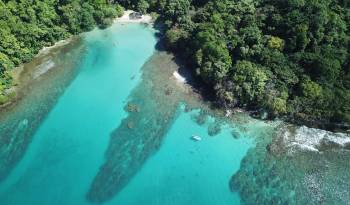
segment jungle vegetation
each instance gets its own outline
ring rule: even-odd
[[[58,41],[79,33],[93,29],[97,25],[103,28],[111,24],[113,19],[118,15],[122,14],[122,7],[115,4],[111,5],[104,0],[0,0],[0,104],[6,102],[8,97],[5,92],[7,88],[11,87],[12,83],[12,78],[9,71],[22,63],[30,61],[38,52],[41,48],[52,45]]]
[[[167,49],[173,52],[186,62],[187,66],[208,86],[215,95],[217,105],[227,108],[238,106],[261,113],[268,113],[269,117],[285,117],[294,121],[329,128],[335,125],[346,127],[350,124],[350,2],[346,0],[177,0],[54,0],[0,0],[0,95],[12,79],[6,71],[23,62],[30,60],[41,48],[67,36],[91,29],[96,24],[103,26],[110,24],[110,19],[120,13],[121,9],[118,5],[143,12],[157,12],[164,28],[164,41]]]
[[[133,8],[142,12],[153,11],[159,13],[165,28],[165,34],[164,38],[168,49],[178,54],[199,77],[214,91],[217,103],[224,107],[232,107],[239,106],[262,113],[267,112],[270,117],[283,116],[294,121],[303,123],[308,122],[316,126],[323,126],[330,128],[335,125],[345,126],[350,124],[350,22],[350,2],[345,0],[191,0],[119,0],[122,5]]]

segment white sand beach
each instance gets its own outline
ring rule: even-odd
[[[174,78],[178,81],[176,82],[182,83],[186,83],[186,78],[182,76],[176,71],[173,72],[173,77],[176,77]]]
[[[141,15],[143,16],[139,19],[130,19],[129,15],[135,11],[132,10],[126,10],[123,15],[124,16],[115,19],[115,21],[125,23],[151,23],[152,21],[152,17],[150,15],[146,14],[147,15]]]

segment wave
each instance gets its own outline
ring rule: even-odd
[[[39,77],[44,74],[55,66],[55,63],[51,60],[49,60],[45,62],[38,66],[38,67],[34,72],[32,75],[33,77],[33,79],[35,79]]]
[[[280,152],[282,151],[291,154],[297,151],[305,151],[320,152],[326,149],[340,148],[341,149],[350,149],[350,135],[346,133],[337,133],[318,129],[305,127],[307,126],[295,127],[286,126],[282,128],[277,133],[273,143],[269,147],[270,151],[275,152]]]

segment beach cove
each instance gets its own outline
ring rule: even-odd
[[[0,120],[0,199],[3,204],[81,205],[98,203],[109,204],[160,204],[169,205],[206,204],[210,205],[239,204],[267,204],[277,195],[288,204],[304,204],[308,199],[299,197],[301,192],[309,193],[312,203],[316,204],[325,198],[330,205],[334,200],[346,205],[348,197],[348,173],[349,145],[348,136],[304,127],[291,127],[279,121],[263,121],[252,119],[246,113],[236,112],[228,114],[214,109],[187,85],[187,79],[181,75],[172,55],[156,49],[158,41],[155,30],[148,21],[131,21],[125,16],[105,30],[95,29],[68,43],[45,51],[29,65],[32,71],[27,70],[34,81],[30,82],[29,92],[12,108],[2,114]],[[335,173],[343,176],[340,181],[329,176]],[[320,136],[316,142],[310,141],[307,136]],[[192,135],[200,135],[201,141],[193,141]],[[331,161],[339,152],[344,156]],[[333,197],[331,190],[338,194]]]
[[[239,196],[231,192],[228,187],[230,177],[239,167],[239,163],[244,154],[253,143],[248,137],[235,140],[230,131],[232,127],[216,120],[208,115],[199,123],[195,119],[203,116],[199,109],[193,109],[201,104],[196,102],[200,98],[191,96],[187,88],[176,80],[172,74],[177,68],[170,55],[157,53],[155,46],[157,42],[153,28],[144,24],[125,22],[119,22],[105,30],[96,30],[82,35],[81,39],[59,47],[56,52],[48,51],[42,53],[33,67],[32,77],[39,82],[30,84],[32,92],[25,96],[1,118],[1,140],[9,143],[2,143],[1,151],[1,168],[0,199],[5,204],[88,204],[92,201],[106,202],[111,204],[120,203],[135,204],[145,200],[150,204],[172,204],[176,198],[183,198],[182,204],[186,204],[193,199],[195,204],[207,202],[211,204],[224,204],[239,203]],[[100,172],[104,170],[112,178],[114,173],[102,168],[107,162],[108,166],[117,167],[125,172],[118,189],[98,178]],[[166,58],[170,69],[156,79],[151,78],[147,71],[152,72],[153,64],[162,64]],[[109,166],[109,146],[127,146],[128,149],[118,154],[120,161],[112,162]],[[159,119],[151,114],[159,102],[147,101],[152,96],[158,100],[172,101],[171,105],[164,104],[157,110],[165,115]],[[198,191],[199,183],[207,178],[210,172],[212,181],[207,181],[207,188],[218,190],[211,195],[206,194],[209,190],[205,189]],[[174,187],[170,195],[159,193],[167,184],[170,176]],[[128,113],[127,106],[130,101],[140,106],[140,113]],[[217,125],[223,130],[213,137],[209,137],[207,128]],[[152,194],[140,192],[146,184],[159,191]],[[106,197],[105,193],[95,193],[95,180],[101,191],[115,190]],[[155,88],[153,83],[160,80],[170,86],[166,91],[160,85]],[[190,139],[194,133],[203,136],[203,142],[195,142]],[[211,162],[225,160],[221,162],[222,172],[215,172],[214,168],[220,165]],[[145,130],[142,123],[146,118],[151,119],[147,124],[149,131]],[[132,118],[133,128],[126,126],[128,118]],[[192,185],[183,190],[183,186],[179,186],[179,180],[184,184]],[[151,178],[148,170],[158,169]],[[130,156],[132,160],[130,164],[122,165]],[[181,131],[185,125],[189,126],[186,133]],[[179,88],[172,89],[169,80]],[[222,148],[218,151],[213,148],[221,144]],[[186,106],[186,99],[191,106],[190,111]],[[114,137],[114,130],[121,133]],[[141,151],[134,153],[129,151],[137,149]],[[196,192],[197,198],[190,198]],[[160,164],[164,165],[162,169],[157,168]],[[165,166],[165,161],[173,162]],[[140,95],[148,92],[150,96]],[[231,152],[237,152],[233,158]],[[200,165],[205,173],[199,170]],[[166,99],[161,96],[171,96]],[[167,75],[167,79],[160,79]]]

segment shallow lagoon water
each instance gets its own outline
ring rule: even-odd
[[[79,200],[84,201],[85,192],[103,159],[103,155],[108,143],[110,133],[113,129],[126,114],[123,110],[123,104],[129,93],[137,83],[140,75],[139,71],[143,64],[153,53],[156,40],[151,30],[146,29],[139,25],[130,24],[125,26],[117,25],[105,31],[96,30],[86,34],[84,42],[86,48],[79,74],[66,90],[33,137],[33,141],[23,159],[17,166],[9,177],[2,183],[0,200],[6,204],[79,204]],[[117,42],[118,46],[114,46],[113,42]]]
[[[138,24],[116,24],[105,30],[95,30],[84,35],[82,41],[85,51],[76,58],[67,60],[80,62],[78,72],[72,81],[51,109],[46,117],[42,120],[27,146],[20,147],[25,154],[16,164],[9,174],[0,184],[0,198],[1,204],[8,205],[12,204],[43,205],[65,204],[69,205],[90,204],[86,196],[93,181],[101,166],[105,161],[105,153],[110,142],[111,134],[129,114],[124,109],[131,91],[141,82],[141,67],[155,51],[156,38],[152,29],[144,25]],[[199,111],[185,112],[180,104],[169,127],[168,132],[162,135],[161,146],[147,157],[126,185],[105,204],[239,204],[239,197],[237,193],[232,193],[229,188],[229,180],[233,173],[238,170],[240,162],[253,142],[245,138],[239,139],[233,139],[229,128],[224,128],[220,134],[214,137],[208,137],[206,125],[198,125],[191,117]],[[195,142],[189,139],[192,134],[200,134],[203,138],[202,142]]]
[[[225,205],[240,204],[239,194],[230,192],[228,183],[232,174],[239,170],[240,162],[253,142],[247,138],[234,139],[231,134],[229,127],[224,128],[221,133],[213,137],[208,136],[206,126],[199,125],[193,121],[192,116],[198,114],[200,110],[195,110],[185,114],[181,108],[181,113],[175,121],[167,134],[159,151],[146,162],[140,171],[129,183],[112,201],[106,204],[127,204],[134,205],[142,203],[145,204],[162,204],[164,205],[177,204]],[[204,137],[198,142],[191,140],[190,136],[194,133]]]
[[[84,34],[80,41],[73,42],[66,47],[60,48],[57,54],[32,62],[31,66],[38,67],[40,75],[33,75],[36,80],[29,88],[26,96],[11,110],[5,112],[0,118],[0,205],[88,205],[97,202],[110,205],[122,204],[179,205],[272,204],[350,204],[350,165],[350,136],[301,127],[289,126],[279,122],[266,122],[253,120],[244,114],[234,115],[230,120],[226,120],[210,111],[204,103],[182,85],[178,85],[171,75],[179,67],[167,53],[155,51],[157,41],[154,29],[141,24],[116,24],[105,30],[97,30]],[[196,142],[189,138],[194,134],[202,136],[202,141]],[[314,148],[305,150],[305,142]]]

